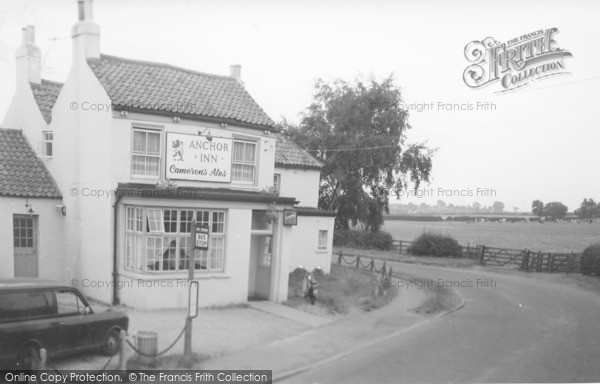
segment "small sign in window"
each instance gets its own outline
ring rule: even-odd
[[[196,230],[195,247],[198,249],[204,250],[208,250],[209,246],[208,247],[209,241],[209,226],[206,224],[197,224]]]

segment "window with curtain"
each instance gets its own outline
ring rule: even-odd
[[[233,144],[232,167],[232,181],[236,182],[251,183],[255,183],[256,165],[256,149],[257,145],[256,142],[238,140],[234,140]]]
[[[159,176],[160,162],[160,132],[151,130],[133,129],[132,148],[131,171],[133,176],[157,178]]]

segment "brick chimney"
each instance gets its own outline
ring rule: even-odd
[[[78,22],[72,27],[73,49],[73,59],[78,60],[92,58],[100,58],[100,27],[93,21],[93,0],[78,0]]]
[[[22,84],[25,82],[37,84],[41,84],[41,51],[35,44],[35,27],[32,25],[22,28],[22,45],[16,49],[16,60],[17,84]]]

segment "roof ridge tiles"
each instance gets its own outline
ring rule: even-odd
[[[104,58],[117,60],[140,64],[165,67],[176,70],[205,76],[225,79],[233,81],[237,81],[236,79],[230,76],[224,75],[218,75],[200,71],[190,69],[166,63],[160,62],[156,62],[138,59],[134,59],[122,57],[114,55],[106,54],[101,54],[100,59],[96,58],[91,58],[87,61],[99,61]]]

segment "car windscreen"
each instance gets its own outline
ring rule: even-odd
[[[54,309],[53,298],[51,292],[45,291],[23,291],[19,292],[4,292],[0,293],[0,321],[2,321],[19,318],[28,318],[46,315],[50,315],[54,313]]]

